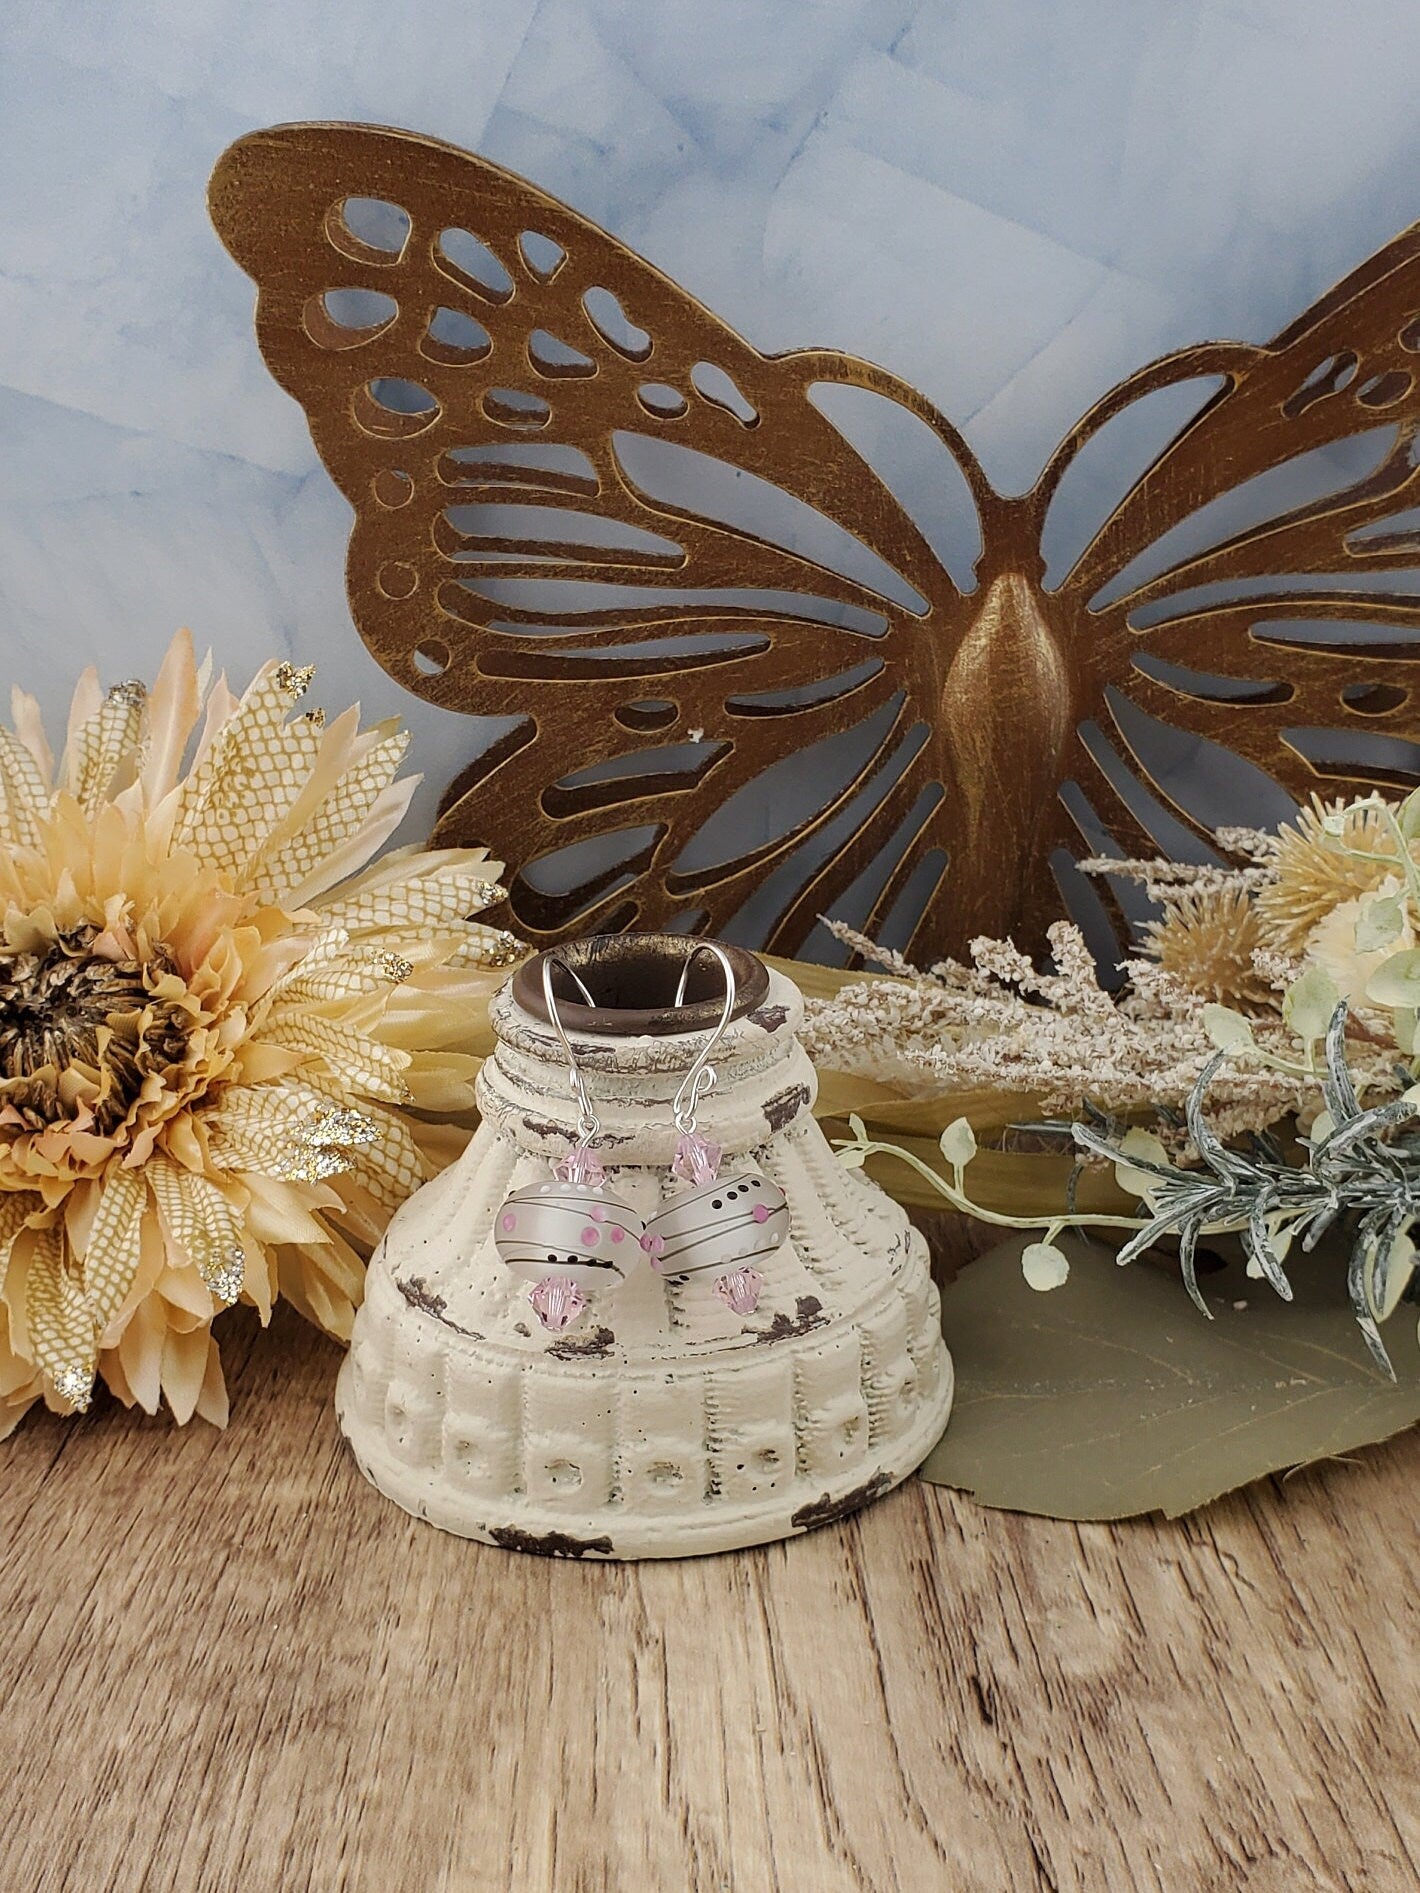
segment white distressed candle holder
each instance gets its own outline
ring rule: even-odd
[[[409,1512],[460,1535],[541,1554],[627,1559],[711,1553],[783,1538],[842,1517],[905,1479],[945,1429],[954,1387],[924,1240],[882,1190],[837,1162],[812,1114],[816,1077],[796,1035],[803,1004],[791,981],[774,971],[762,1001],[733,1021],[714,1057],[719,1081],[698,1112],[703,1135],[724,1147],[724,1170],[759,1170],[786,1193],[790,1238],[762,1263],[763,1295],[753,1315],[735,1315],[702,1278],[676,1282],[641,1266],[565,1332],[544,1332],[527,1302],[528,1287],[496,1257],[493,1222],[509,1192],[546,1176],[576,1132],[565,1062],[550,1026],[505,985],[490,1008],[498,1047],[479,1078],[480,1126],[463,1156],[400,1209],[375,1255],[335,1399],[340,1424],[366,1477]],[[706,1032],[591,1033],[575,1025],[570,1033],[597,1103],[609,1188],[646,1219],[682,1187],[668,1173],[675,1140],[670,1103]],[[682,966],[689,943],[673,936],[644,936],[640,946]],[[594,985],[595,940],[560,949]]]

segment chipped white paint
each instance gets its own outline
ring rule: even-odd
[[[752,1317],[732,1314],[704,1279],[668,1283],[643,1266],[562,1334],[544,1334],[527,1305],[527,1287],[496,1258],[491,1223],[508,1191],[538,1179],[565,1149],[576,1118],[549,1029],[516,1006],[506,986],[491,1009],[499,1047],[481,1076],[482,1125],[463,1158],[402,1208],[375,1258],[336,1396],[340,1422],[367,1477],[405,1508],[450,1531],[518,1548],[580,1556],[632,1558],[714,1552],[786,1536],[837,1516],[904,1479],[939,1436],[951,1406],[952,1376],[922,1238],[883,1192],[837,1163],[811,1113],[816,1078],[796,1035],[803,1008],[793,984],[775,972],[766,1004],[733,1025],[715,1058],[720,1083],[700,1108],[701,1131],[726,1149],[726,1168],[760,1170],[785,1190],[792,1214],[791,1239],[763,1263],[764,1296]],[[600,1147],[615,1192],[646,1218],[678,1187],[667,1173],[675,1137],[669,1100],[703,1039],[575,1037],[605,1130]]]

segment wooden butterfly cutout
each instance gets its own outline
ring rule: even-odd
[[[1209,827],[1251,813],[1219,780],[1285,798],[1416,781],[1420,537],[1414,518],[1420,394],[1420,226],[1400,235],[1268,345],[1202,344],[1145,367],[1092,407],[1023,496],[994,492],[960,434],[923,396],[888,372],[834,350],[763,356],[668,278],[558,201],[480,158],[407,132],[342,125],[292,125],[243,137],[217,164],[209,204],[222,241],[258,285],[257,335],[273,375],[304,407],[320,457],[356,511],[346,576],[359,633],[392,677],[443,707],[506,719],[502,732],[447,790],[435,841],[484,841],[514,864],[507,923],[539,944],[575,931],[670,927],[799,951],[820,915],[836,913],[931,960],[986,932],[1035,943],[1066,897],[1087,925],[1118,927],[1129,890],[1087,883],[1073,866],[1082,851],[1208,857]],[[1050,554],[1054,502],[1071,480],[1099,480],[1100,446],[1157,402],[1187,396],[1192,410],[1077,548]],[[902,430],[927,430],[941,469],[905,503],[873,465]],[[958,558],[929,513],[955,494]],[[848,414],[864,405],[893,417],[868,438]],[[1220,778],[1218,744],[1244,760]],[[1215,786],[1197,791],[1201,756]]]

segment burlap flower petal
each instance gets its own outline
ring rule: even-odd
[[[307,884],[328,865],[339,848],[366,826],[379,799],[393,784],[409,741],[407,731],[388,729],[339,780],[309,822],[272,856],[265,857],[250,879],[253,891],[266,898],[299,904],[312,896]]]
[[[309,719],[286,719],[308,685],[311,672],[274,662],[265,666],[230,718],[215,733],[208,754],[182,789],[173,831],[173,844],[193,850],[218,869],[238,873],[258,852],[297,797],[320,748],[321,732]]]
[[[410,1128],[403,1119],[370,1103],[361,1107],[377,1126],[377,1135],[368,1143],[352,1152],[351,1174],[372,1194],[383,1209],[390,1213],[434,1173],[420,1150]]]
[[[409,1093],[404,1077],[408,1055],[392,1050],[335,1022],[312,1014],[288,1015],[268,1025],[267,1041],[320,1059],[350,1090],[395,1103],[408,1102]]]
[[[61,1402],[82,1411],[89,1405],[97,1359],[97,1332],[82,1281],[69,1266],[61,1229],[54,1227],[28,1232],[25,1315],[27,1335],[33,1358]]]
[[[118,684],[71,737],[66,750],[61,786],[71,794],[87,814],[93,814],[116,791],[126,787],[139,758],[146,715],[146,692],[140,684]]]
[[[96,1330],[102,1334],[129,1294],[141,1260],[143,1216],[148,1205],[148,1186],[142,1175],[114,1164],[105,1177],[82,1250],[83,1284]]]
[[[213,1294],[224,1304],[236,1300],[241,1291],[245,1260],[241,1217],[221,1191],[206,1177],[183,1169],[161,1154],[152,1157],[145,1169],[168,1240],[192,1262]]]
[[[38,841],[40,820],[49,803],[49,793],[34,757],[26,747],[7,730],[0,728],[0,839],[11,845],[32,846]]]
[[[504,897],[498,882],[504,864],[487,858],[483,850],[447,850],[412,858],[407,850],[387,856],[343,890],[340,896],[318,903],[325,922],[346,928],[352,935],[387,929],[417,933],[464,920]]]

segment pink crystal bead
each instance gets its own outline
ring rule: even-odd
[[[578,1145],[554,1166],[553,1174],[559,1181],[586,1185],[593,1188],[601,1188],[605,1182],[605,1171],[601,1162],[594,1152],[584,1146]]]
[[[753,1313],[758,1305],[764,1285],[763,1277],[750,1267],[728,1271],[714,1282],[714,1291],[734,1313],[744,1315]]]
[[[540,1279],[529,1292],[528,1298],[543,1327],[552,1330],[562,1330],[574,1322],[587,1305],[587,1298],[580,1288],[567,1277],[549,1275]]]
[[[670,1168],[673,1176],[699,1186],[717,1179],[723,1155],[723,1147],[709,1141],[696,1132],[682,1132],[678,1138],[675,1152]]]

